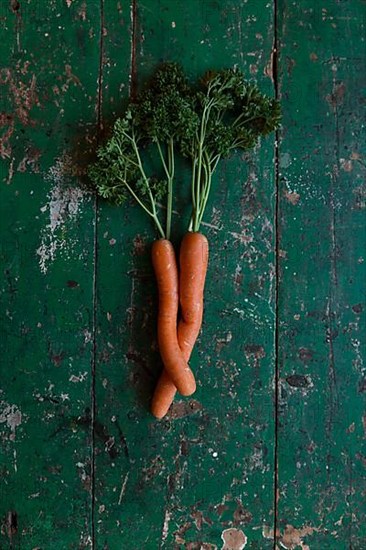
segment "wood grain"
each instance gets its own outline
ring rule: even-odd
[[[1,387],[0,391],[1,463],[0,515],[1,521],[0,548],[88,548],[91,542],[91,486],[92,467],[91,377],[93,319],[94,207],[93,197],[82,189],[80,182],[95,133],[99,46],[99,2],[90,2],[87,9],[81,2],[0,2],[1,45],[0,67],[1,113],[0,216],[2,277],[0,282],[1,310]]]
[[[337,550],[366,548],[363,471],[365,463],[365,255],[366,238],[364,161],[365,15],[364,1],[249,2],[245,0],[92,0],[12,1],[0,3],[0,254],[3,277],[0,282],[0,426],[1,432],[0,549],[57,548],[210,550],[269,549]],[[135,205],[117,209],[97,199],[84,187],[86,166],[114,122],[160,60],[179,60],[193,79],[209,68],[237,65],[268,94],[280,97],[284,123],[278,135],[262,142],[252,153],[222,162],[216,175],[203,229],[209,240],[211,254],[206,290],[203,330],[191,360],[200,387],[192,399],[177,398],[168,418],[158,424],[149,414],[149,404],[161,367],[156,341],[156,287],[149,257],[154,228]],[[174,206],[173,241],[177,249],[189,219],[188,168],[178,162],[177,202]]]
[[[96,468],[96,512],[96,521],[96,545],[143,547],[194,548],[204,545],[221,546],[223,531],[228,528],[244,532],[257,547],[270,548],[273,542],[262,538],[262,524],[273,530],[274,408],[272,391],[274,371],[274,290],[273,281],[274,259],[274,146],[273,138],[264,142],[244,160],[235,157],[222,165],[215,178],[213,196],[208,208],[204,231],[209,239],[212,252],[206,291],[204,328],[190,364],[197,374],[199,389],[192,400],[177,399],[168,419],[158,424],[149,414],[149,404],[153,388],[162,367],[156,348],[156,287],[150,263],[150,247],[154,236],[152,226],[136,206],[125,210],[102,208],[98,233],[99,254],[98,299],[100,303],[98,352],[107,360],[98,362],[96,384],[97,418],[113,442],[111,451],[101,440],[97,441]],[[155,10],[153,3],[137,2],[129,15],[105,4],[105,58],[114,61],[103,76],[106,111],[119,104],[121,75],[126,74],[126,62],[130,62],[130,93],[140,86],[161,60],[179,60],[193,79],[207,69],[238,64],[268,92],[273,94],[273,83],[268,70],[273,42],[273,7],[263,5],[255,7],[235,2],[172,2],[163,0]],[[187,181],[187,168],[182,163],[177,184],[179,199],[175,206],[173,239],[177,246],[189,222],[188,196],[179,190]],[[131,52],[126,51],[126,25],[130,24]],[[111,273],[118,275],[111,285]]]
[[[295,549],[301,544],[310,548],[362,548],[366,545],[363,464],[365,428],[364,419],[364,373],[362,362],[365,350],[365,263],[366,221],[363,198],[365,169],[364,162],[365,133],[364,128],[365,48],[361,38],[364,34],[365,13],[363,2],[323,2],[318,5],[310,1],[294,4],[282,0],[279,4],[279,89],[284,115],[279,151],[279,244],[280,248],[279,309],[278,498],[277,524],[279,544]]]

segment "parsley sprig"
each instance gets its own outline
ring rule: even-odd
[[[212,178],[219,161],[239,149],[246,150],[255,146],[260,136],[264,136],[276,129],[280,122],[280,107],[277,101],[262,94],[255,85],[246,81],[242,72],[237,69],[226,69],[216,72],[208,71],[195,87],[190,84],[180,65],[175,63],[165,63],[159,67],[135,101],[130,103],[124,116],[116,120],[111,138],[98,149],[96,163],[90,167],[90,177],[100,195],[118,204],[123,203],[130,194],[154,221],[160,235],[164,238],[170,239],[176,158],[177,152],[190,160],[192,173],[191,184],[192,210],[189,230],[198,231],[204,215],[212,183]],[[160,172],[157,176],[148,169],[147,152],[155,151],[160,163]],[[160,202],[166,199],[165,225],[161,220]]]

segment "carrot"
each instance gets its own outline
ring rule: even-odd
[[[159,296],[158,331],[158,341],[161,357],[165,368],[175,386],[182,395],[187,396],[193,394],[196,388],[195,378],[192,372],[183,356],[178,343],[177,334],[178,292],[178,272],[175,259],[174,249],[172,243],[166,239],[159,239],[153,243],[152,252],[152,261],[157,281]]]
[[[159,379],[156,387],[154,393],[151,404],[151,413],[158,419],[162,419],[167,413],[174,399],[177,389],[175,385],[166,370],[164,369]]]
[[[184,359],[188,361],[201,327],[203,314],[203,293],[208,261],[208,242],[205,236],[200,233],[194,233],[188,232],[183,239],[180,252],[180,300],[182,317],[178,325],[178,341]],[[164,370],[159,380],[152,399],[151,411],[154,416],[160,419],[165,416],[174,399],[176,388],[168,372]]]
[[[158,419],[163,418],[167,413],[173,401],[176,394],[177,389],[174,383],[169,375],[165,369],[164,369],[158,381],[158,383],[155,389],[151,405],[151,411],[154,416]],[[188,361],[191,353],[186,346],[184,352],[182,349],[182,354],[185,360]]]
[[[203,295],[208,262],[208,242],[206,237],[202,234],[198,232],[188,232],[183,238],[180,251],[180,293],[181,319],[178,326],[178,339],[180,347],[185,357],[189,357],[198,336],[201,327],[203,314]]]

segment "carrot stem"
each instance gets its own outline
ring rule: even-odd
[[[166,234],[166,238],[170,240],[171,230],[172,210],[173,188],[174,174],[175,170],[174,161],[174,144],[172,138],[168,145],[168,164],[169,168],[168,184],[167,210]]]

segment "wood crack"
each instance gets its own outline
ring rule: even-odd
[[[276,130],[275,137],[274,153],[275,165],[275,211],[274,215],[275,241],[275,329],[274,339],[275,367],[274,379],[275,377],[274,400],[274,459],[273,510],[274,514],[273,527],[273,549],[276,550],[277,544],[278,516],[278,501],[279,485],[278,480],[279,416],[279,385],[280,381],[279,364],[279,280],[280,268],[279,264],[281,251],[279,230],[280,222],[280,205],[279,174],[279,151],[280,135],[279,130]],[[272,55],[272,79],[274,87],[275,99],[279,99],[278,61],[279,54],[278,50],[279,46],[278,33],[278,0],[274,0],[274,33]]]
[[[136,97],[137,91],[137,67],[136,58],[137,36],[137,0],[132,0],[130,9],[131,25],[131,47],[130,70],[130,97],[133,101]]]
[[[96,497],[95,494],[95,470],[97,427],[96,416],[96,375],[97,353],[97,279],[98,257],[98,198],[95,194],[94,205],[94,259],[93,282],[93,316],[92,339],[92,363],[91,368],[92,372],[91,391],[91,463],[91,528],[92,548],[96,547],[95,535],[96,531],[95,506]],[[99,143],[103,124],[102,110],[103,88],[103,69],[104,47],[104,0],[100,0],[100,23],[99,56],[98,86],[97,95],[97,144]]]

